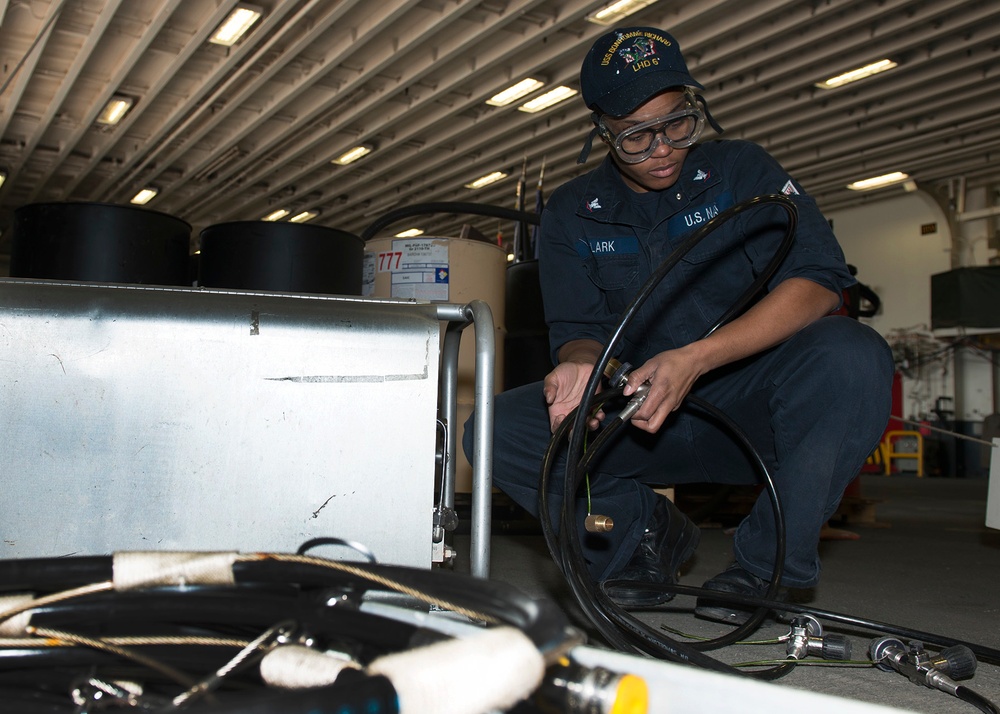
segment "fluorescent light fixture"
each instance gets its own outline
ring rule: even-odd
[[[542,81],[529,77],[521,81],[494,95],[485,103],[492,106],[506,106],[529,94],[544,85]]]
[[[278,221],[285,217],[289,215],[290,211],[283,209],[278,209],[260,219],[264,221],[273,222]]]
[[[4,172],[0,172],[0,186],[1,188],[7,178],[7,174]]]
[[[828,79],[823,82],[816,83],[816,86],[823,89],[830,89],[842,86],[894,68],[898,66],[896,62],[889,59],[883,59]]]
[[[499,181],[507,177],[507,173],[499,171],[495,171],[464,185],[465,188],[474,189],[478,189]]]
[[[362,144],[349,150],[340,156],[332,160],[332,163],[340,165],[347,165],[359,159],[373,151],[374,147],[368,144]]]
[[[847,186],[848,189],[859,191],[871,190],[903,182],[909,179],[909,175],[903,172],[898,171],[854,182]]]
[[[304,223],[317,217],[319,214],[319,210],[308,210],[299,213],[287,220],[292,223]]]
[[[145,205],[158,194],[158,189],[152,187],[148,187],[139,191],[129,202],[136,205]]]
[[[424,234],[424,230],[417,228],[412,228],[400,232],[394,235],[398,238],[402,238],[415,237]]]
[[[119,95],[114,95],[108,102],[97,117],[96,122],[103,125],[114,126],[119,122],[134,104],[134,100],[130,97]]]
[[[616,2],[610,3],[604,6],[599,10],[586,16],[586,20],[595,24],[602,25],[609,25],[614,24],[626,17],[652,4],[657,0],[619,0]]]
[[[533,113],[541,111],[578,94],[577,90],[564,86],[559,86],[519,106],[517,110],[529,113]]]
[[[237,43],[240,39],[261,16],[262,12],[259,8],[249,5],[239,4],[208,40],[211,43],[230,47]]]

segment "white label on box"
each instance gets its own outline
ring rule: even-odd
[[[392,250],[378,253],[376,264],[376,271],[391,273],[391,298],[412,299],[447,302],[449,298],[450,270],[448,259],[448,242],[438,239],[427,239],[411,238],[394,240],[392,244]]]

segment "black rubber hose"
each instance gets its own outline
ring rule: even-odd
[[[141,679],[148,684],[155,682],[163,684],[166,679],[153,668],[132,661],[117,654],[80,646],[50,647],[34,647],[26,645],[23,649],[0,649],[0,675],[7,675],[17,681],[0,683],[0,691],[6,686],[21,686],[29,684],[38,689],[60,689],[65,693],[68,689],[65,684],[83,672],[99,669],[103,672],[114,672],[117,677]],[[182,669],[187,675],[195,671],[208,672],[217,670],[232,658],[237,648],[199,644],[195,645],[131,646],[125,649],[177,669]],[[232,675],[234,682],[248,682],[247,676]],[[253,677],[249,684],[260,684],[259,678]]]
[[[539,493],[539,518],[550,555],[563,574],[581,608],[610,646],[623,652],[656,656],[676,662],[686,663],[729,674],[742,674],[737,670],[681,643],[667,639],[641,622],[618,611],[614,616],[615,606],[604,593],[596,589],[583,569],[574,567],[566,560],[562,543],[555,533],[549,509],[548,488],[556,449],[550,444],[543,457]],[[575,410],[557,428],[553,443],[557,445],[561,444],[575,417]],[[611,399],[621,395],[620,388],[601,392],[600,399]]]
[[[563,612],[549,600],[530,597],[511,584],[486,580],[454,572],[358,562],[349,564],[354,572],[305,563],[281,560],[265,556],[257,559],[238,560],[232,568],[238,586],[287,585],[292,584],[305,589],[342,588],[359,596],[369,590],[392,590],[392,585],[381,585],[382,580],[395,583],[402,593],[408,590],[423,594],[428,600],[448,602],[491,617],[499,622],[521,629],[541,650],[564,640],[568,622]],[[112,556],[94,556],[0,561],[0,592],[34,592],[38,594],[64,590],[112,579]]]
[[[797,225],[797,210],[793,202],[787,196],[773,194],[753,198],[726,209],[695,231],[674,250],[650,276],[623,312],[591,374],[580,402],[580,411],[589,413],[604,371],[625,331],[638,311],[661,281],[680,261],[683,257],[708,235],[720,226],[744,212],[765,204],[773,203],[782,207],[790,215],[785,236],[777,251],[759,276],[728,311],[706,331],[705,335],[710,334],[728,319],[745,309],[746,305],[763,287],[780,265],[794,240],[794,232]],[[565,480],[567,486],[575,481],[572,473],[583,452],[583,437],[587,429],[586,420],[576,419],[570,433]],[[573,494],[564,492],[562,518],[572,522]]]
[[[628,615],[614,604],[603,591],[597,589],[585,573],[585,569],[574,568],[568,559],[569,555],[555,533],[550,515],[548,494],[553,461],[557,451],[551,444],[544,454],[539,493],[540,522],[550,555],[565,577],[576,599],[588,617],[609,645],[620,651],[655,656],[729,674],[743,674],[738,670],[702,654],[696,649],[665,637],[642,622]],[[561,445],[576,414],[575,409],[557,428],[552,443]],[[598,398],[604,402],[621,396],[621,389],[610,389],[601,393]]]
[[[994,703],[982,695],[966,686],[960,684],[955,691],[955,696],[963,701],[973,705],[985,714],[1000,714],[1000,711]]]
[[[333,685],[297,690],[280,690],[272,689],[228,697],[215,703],[194,704],[183,709],[186,714],[291,714],[346,714],[352,712],[363,712],[367,714],[398,714],[400,709],[397,693],[388,678],[381,676],[370,676],[344,670]]]
[[[360,236],[366,242],[375,236],[379,231],[397,221],[417,215],[437,213],[481,215],[539,225],[541,216],[537,213],[523,211],[490,205],[465,202],[434,202],[402,207],[391,211],[377,219],[364,230]]]
[[[5,710],[19,714],[74,714],[79,711],[79,707],[67,705],[67,701],[65,693],[29,691],[19,687],[0,687],[0,699],[4,704]]]
[[[786,196],[772,195],[752,199],[724,211],[696,231],[668,256],[640,289],[630,305],[626,308],[593,371],[576,414],[591,412],[603,371],[623,333],[640,307],[663,278],[688,252],[711,232],[737,215],[765,203],[775,203],[782,206],[789,215],[788,227],[783,241],[765,269],[737,301],[705,334],[709,334],[741,311],[763,288],[782,262],[793,241],[797,214],[793,203]],[[603,592],[597,590],[586,574],[578,536],[575,528],[560,529],[559,563],[580,605],[613,647],[621,640],[617,635],[608,638],[608,628],[613,625],[627,629],[632,643],[648,653],[658,652],[678,661],[692,662],[696,660],[709,668],[732,673],[736,670],[713,659],[694,655],[699,649],[685,646],[649,629],[642,623],[617,608]],[[585,471],[581,467],[582,437],[586,429],[586,419],[573,418],[565,477],[561,523],[575,523],[574,497]],[[784,557],[783,537],[779,537],[780,558],[775,559],[778,577],[773,579],[772,588],[777,589]],[[540,489],[540,514],[545,520],[549,518],[546,487]],[[741,633],[755,627],[764,617],[764,612],[758,612],[743,626],[738,629]],[[543,461],[543,470],[553,462],[554,438]],[[772,504],[777,504],[777,493],[772,493]],[[781,516],[779,504],[774,515]],[[605,434],[601,443],[611,437]],[[784,531],[782,521],[778,531]]]
[[[708,413],[722,424],[739,442],[751,457],[758,472],[763,480],[772,506],[775,525],[775,563],[764,599],[776,599],[779,592],[786,548],[786,533],[784,513],[777,491],[777,487],[764,461],[743,430],[721,410],[708,402],[693,395],[689,395],[687,402]],[[756,629],[766,616],[768,608],[758,608],[754,615],[745,623],[727,634],[713,640],[694,644],[695,649],[713,649],[740,641]],[[752,673],[762,678],[768,678],[768,670]]]
[[[572,426],[576,417],[578,409],[574,409],[566,417],[557,428],[543,456],[538,493],[539,503],[539,519],[545,541],[551,557],[560,570],[565,576],[558,539],[550,515],[549,485],[554,462],[558,454],[559,447],[565,440],[569,430]],[[605,401],[620,397],[622,393],[621,388],[602,391],[598,398]],[[594,408],[599,404],[595,398]]]
[[[530,597],[511,584],[485,580],[468,575],[440,570],[430,570],[390,565],[363,563],[351,563],[351,567],[362,573],[371,573],[372,580],[363,583],[364,575],[356,575],[321,566],[270,559],[237,562],[234,572],[239,582],[292,582],[307,586],[333,586],[346,583],[362,589],[390,589],[377,583],[381,577],[421,593],[430,599],[450,602],[491,616],[504,623],[520,629],[541,649],[563,638],[567,624],[565,616],[553,602]]]
[[[692,656],[691,652],[715,649],[743,639],[746,635],[755,630],[766,615],[767,609],[760,609],[745,623],[719,638],[699,643],[682,643],[667,637],[663,633],[646,628],[645,624],[630,615],[611,600],[603,589],[598,590],[586,575],[579,577],[579,573],[585,570],[579,546],[578,538],[572,535],[567,542],[560,541],[563,567],[574,571],[578,584],[573,592],[584,592],[593,598],[596,591],[601,594],[596,599],[601,603],[606,618],[640,637],[645,644],[644,651],[652,655],[662,652],[672,658],[679,654],[692,663],[706,661]],[[779,532],[783,531],[784,519],[773,482],[763,462],[739,427],[711,405],[696,398],[692,398],[697,405],[723,421],[751,454],[756,457],[756,464],[762,472],[774,505],[776,522],[780,525]],[[772,679],[791,671],[786,667],[750,672],[740,672],[726,666],[719,671],[742,674],[763,679]],[[783,559],[784,539],[780,536],[775,546]],[[778,578],[769,586],[768,597],[776,595]],[[582,466],[577,472],[577,482],[573,484],[575,493],[579,486],[580,474],[586,471]],[[717,662],[710,659],[712,669],[716,668]],[[596,453],[597,443],[588,453]],[[616,419],[615,424],[620,425],[622,420]],[[663,586],[663,590],[669,590],[671,586]],[[574,566],[573,559],[579,563]]]
[[[671,660],[695,665],[729,674],[767,677],[771,673],[743,672],[699,653],[705,646],[698,647],[670,639],[621,609],[593,584],[585,573],[585,567],[574,566],[572,560],[574,556],[561,539],[556,542],[548,510],[548,488],[554,451],[551,447],[544,456],[540,490],[540,509],[544,509],[545,516],[540,518],[547,545],[553,558],[563,571],[578,602],[609,644],[623,651],[634,651]],[[762,612],[726,636],[739,638],[753,630],[763,618],[766,611]],[[558,427],[555,442],[560,444],[568,422],[575,417],[575,411]],[[621,389],[603,391],[599,396],[603,402],[621,396]],[[618,418],[612,425],[605,428],[601,436],[607,438],[622,422]],[[588,453],[592,455],[600,450],[602,442],[600,436]],[[587,463],[585,458],[576,474],[585,473]],[[572,484],[573,494],[577,491],[580,483]],[[570,535],[570,546],[577,540]],[[579,559],[582,566],[582,554]]]
[[[31,591],[37,595],[64,590],[87,584],[111,580],[113,576],[111,557],[105,556],[75,556],[63,558],[40,558],[0,560],[0,592],[20,592]]]
[[[244,631],[259,636],[261,619],[270,627],[275,621],[288,619],[299,624],[301,633],[315,640],[319,647],[343,645],[362,662],[383,653],[409,649],[444,635],[353,608],[354,596],[342,603],[337,592],[400,591],[412,597],[445,602],[480,614],[489,621],[511,624],[526,634],[544,654],[560,650],[575,639],[563,612],[550,601],[528,597],[510,585],[447,572],[367,563],[343,563],[357,572],[346,572],[318,563],[284,561],[265,556],[236,563],[233,570],[238,585],[166,587],[140,591],[102,591],[41,606],[33,614],[33,625],[75,631],[74,622],[94,635],[143,634],[143,623],[155,635],[230,635],[245,640]],[[51,692],[61,689],[65,696],[67,680],[100,666],[105,677],[116,671],[154,683],[163,679],[154,671],[145,669],[143,662],[88,648],[33,648],[30,639],[24,645],[0,658],[0,695],[23,704],[26,711],[43,711],[52,702],[41,694],[19,693],[10,676],[20,672],[25,682]],[[185,711],[238,712],[395,712],[395,693],[387,689],[385,699],[355,698],[359,692],[366,692],[371,678],[319,690],[287,694],[262,689],[255,674],[248,672],[227,681],[230,686],[212,702],[189,707]],[[6,564],[27,584],[37,572],[66,589],[86,583],[68,581],[58,573],[63,565],[78,578],[107,577],[113,559],[99,556],[74,569],[72,559],[37,559],[28,564]],[[137,656],[214,670],[224,662],[225,648],[184,644],[171,647],[158,643],[125,648]],[[246,702],[236,689],[253,689]],[[52,703],[51,712],[70,711]],[[206,617],[217,622],[201,623]]]
[[[388,627],[384,617],[346,607],[329,607],[324,597],[290,587],[284,589],[241,587],[235,596],[233,589],[214,586],[187,586],[181,591],[171,589],[102,594],[77,601],[66,601],[32,611],[32,625],[46,629],[67,630],[83,636],[100,637],[113,633],[117,636],[216,636],[253,638],[280,620],[294,620],[313,638],[354,642],[379,652],[407,649],[422,631],[414,625],[395,623]],[[6,654],[0,648],[0,663]]]
[[[635,315],[661,281],[680,261],[685,255],[710,233],[739,214],[767,203],[774,203],[783,207],[792,216],[797,216],[797,210],[791,199],[780,194],[769,194],[742,202],[721,212],[690,235],[660,264],[622,313],[589,379],[580,403],[581,411],[589,413],[589,405],[596,394],[605,368]],[[790,218],[785,240],[779,249],[780,257],[777,253],[765,270],[744,293],[734,306],[708,330],[707,335],[717,328],[727,316],[738,314],[745,306],[738,303],[751,300],[763,285],[762,277],[770,278],[766,271],[772,267],[775,271],[793,241],[797,220]],[[587,427],[585,420],[577,420],[571,432],[568,456],[567,471],[571,470],[582,452],[583,437]]]

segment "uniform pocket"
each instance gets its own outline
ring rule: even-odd
[[[639,288],[640,256],[633,253],[629,254],[590,256],[585,260],[586,270],[591,280],[604,294],[610,314],[620,316],[633,301]],[[648,349],[648,338],[645,317],[641,309],[632,319],[620,345],[621,353],[627,359],[637,359],[636,355],[644,354]]]
[[[599,257],[592,255],[587,258],[585,265],[588,274],[592,282],[600,289],[606,291],[622,290],[634,285],[639,271],[639,259],[637,254],[625,254],[623,255],[603,255]]]
[[[728,246],[720,235],[709,234],[698,243],[682,257],[681,261],[691,264],[699,264],[714,260],[727,253],[732,251],[737,248],[731,242]]]

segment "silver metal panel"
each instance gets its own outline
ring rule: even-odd
[[[0,279],[0,419],[3,478],[0,557],[28,557],[134,549],[218,549],[291,551],[311,537],[333,536],[365,543],[381,561],[423,567],[430,566],[440,326],[434,308],[379,300],[131,286],[99,286]]]
[[[995,437],[991,440],[993,445],[991,453],[987,500],[986,519],[985,523],[987,527],[1000,530],[1000,438]]]

